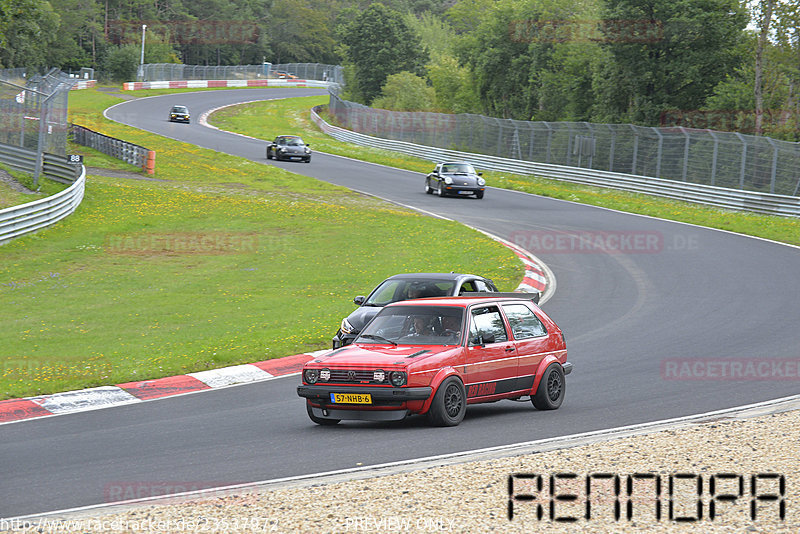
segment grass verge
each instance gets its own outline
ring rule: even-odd
[[[496,172],[485,172],[484,176],[490,186],[522,191],[539,195],[704,226],[800,245],[800,219],[733,211],[635,193],[581,185],[533,176]],[[432,162],[388,151],[356,146],[337,141],[321,132],[308,118],[308,110],[313,106],[327,104],[328,96],[245,104],[224,109],[214,113],[208,120],[214,125],[227,130],[265,139],[273,138],[280,128],[279,117],[294,116],[298,129],[290,133],[299,133],[316,150],[424,173],[430,172],[433,166]],[[324,117],[329,122],[334,123],[329,117]]]
[[[434,219],[337,187],[273,167],[236,158],[103,120],[101,110],[120,100],[92,89],[70,95],[71,120],[100,132],[158,150],[158,182],[89,176],[84,201],[75,213],[57,225],[0,247],[0,347],[0,400],[171,375],[260,360],[328,347],[341,318],[352,310],[351,296],[364,293],[392,273],[414,271],[469,271],[492,277],[502,289],[512,290],[523,274],[518,260],[506,248],[456,223]],[[102,166],[103,158],[86,150],[86,166]],[[293,114],[286,114],[282,129],[294,130],[299,127]]]

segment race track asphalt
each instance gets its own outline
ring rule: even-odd
[[[699,413],[797,394],[799,381],[775,378],[755,380],[675,380],[669,373],[677,361],[706,359],[759,363],[798,358],[800,305],[800,249],[752,238],[499,189],[488,189],[483,200],[425,195],[422,175],[314,152],[311,164],[265,161],[264,143],[203,127],[194,121],[190,125],[167,123],[166,112],[173,103],[187,104],[195,118],[203,111],[236,102],[319,94],[317,89],[253,89],[191,93],[128,101],[107,112],[114,120],[216,150],[263,162],[455,219],[525,246],[533,238],[568,232],[651,240],[644,250],[619,254],[574,249],[542,251],[529,247],[556,273],[557,292],[544,308],[566,333],[569,357],[576,367],[567,380],[567,398],[559,411],[538,412],[528,403],[502,402],[471,407],[460,427],[430,428],[418,417],[396,424],[350,422],[333,427],[318,427],[309,421],[302,400],[295,394],[296,376],[191,395],[5,425],[0,428],[0,517],[11,517],[101,503],[172,484],[193,487],[219,486],[350,468],[522,442]]]

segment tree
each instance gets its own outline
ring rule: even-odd
[[[389,75],[405,71],[420,75],[424,75],[424,66],[428,58],[427,52],[422,46],[420,40],[403,21],[401,15],[379,3],[372,4],[341,29],[341,41],[344,46],[344,53],[347,61],[355,73],[355,94],[363,103],[368,104],[381,93],[381,89]]]
[[[59,17],[53,10],[49,2],[42,0],[0,0],[0,65],[6,67],[25,67],[46,66],[48,49],[54,44],[59,23]]]
[[[388,76],[380,97],[373,100],[372,107],[398,111],[432,111],[436,99],[434,89],[428,86],[426,80],[410,72],[401,72]]]
[[[757,20],[759,29],[756,46],[755,57],[754,88],[755,112],[755,134],[760,136],[763,132],[763,72],[764,50],[767,45],[770,28],[771,23],[776,0],[760,0],[758,7],[759,15]]]
[[[741,64],[743,31],[748,21],[746,12],[740,6],[738,0],[674,0],[669,2],[654,0],[606,0],[603,18],[609,21],[620,21],[615,25],[608,25],[604,31],[605,39],[603,44],[614,64],[607,69],[608,77],[602,80],[602,85],[618,88],[625,92],[599,104],[602,114],[615,120],[648,124],[658,124],[660,114],[668,109],[699,110],[716,85]],[[627,22],[645,26],[646,34],[635,33],[636,27],[625,28]],[[607,95],[612,93],[604,88],[601,92]]]

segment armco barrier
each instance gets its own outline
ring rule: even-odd
[[[73,141],[77,144],[89,147],[143,169],[149,174],[153,174],[155,167],[155,151],[93,131],[80,125],[72,124],[69,129]]]
[[[769,194],[634,175],[540,163],[451,150],[379,138],[358,133],[328,124],[317,113],[318,107],[311,110],[311,119],[327,134],[341,141],[399,152],[437,162],[452,160],[465,160],[482,169],[521,174],[529,174],[571,182],[635,192],[729,209],[776,215],[800,217],[800,197]]]
[[[0,163],[1,163],[15,170],[33,174],[35,172],[37,155],[36,151],[16,146],[0,143]],[[44,153],[43,156],[43,166],[42,171],[45,176],[55,181],[63,183],[72,183],[75,181],[78,167],[67,162],[65,157]]]
[[[59,221],[74,212],[83,199],[85,186],[85,168],[81,165],[79,175],[72,185],[66,189],[52,196],[21,205],[0,210],[0,245],[13,239],[51,225]]]
[[[241,87],[245,88],[250,87],[320,87],[325,88],[338,85],[332,82],[314,80],[298,79],[257,79],[253,80],[193,80],[171,81],[127,82],[123,83],[123,90],[164,89],[195,88],[204,88],[227,87],[232,88]]]

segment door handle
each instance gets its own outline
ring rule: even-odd
[[[512,346],[507,346],[505,349],[506,352],[510,352],[515,350],[516,349]]]

